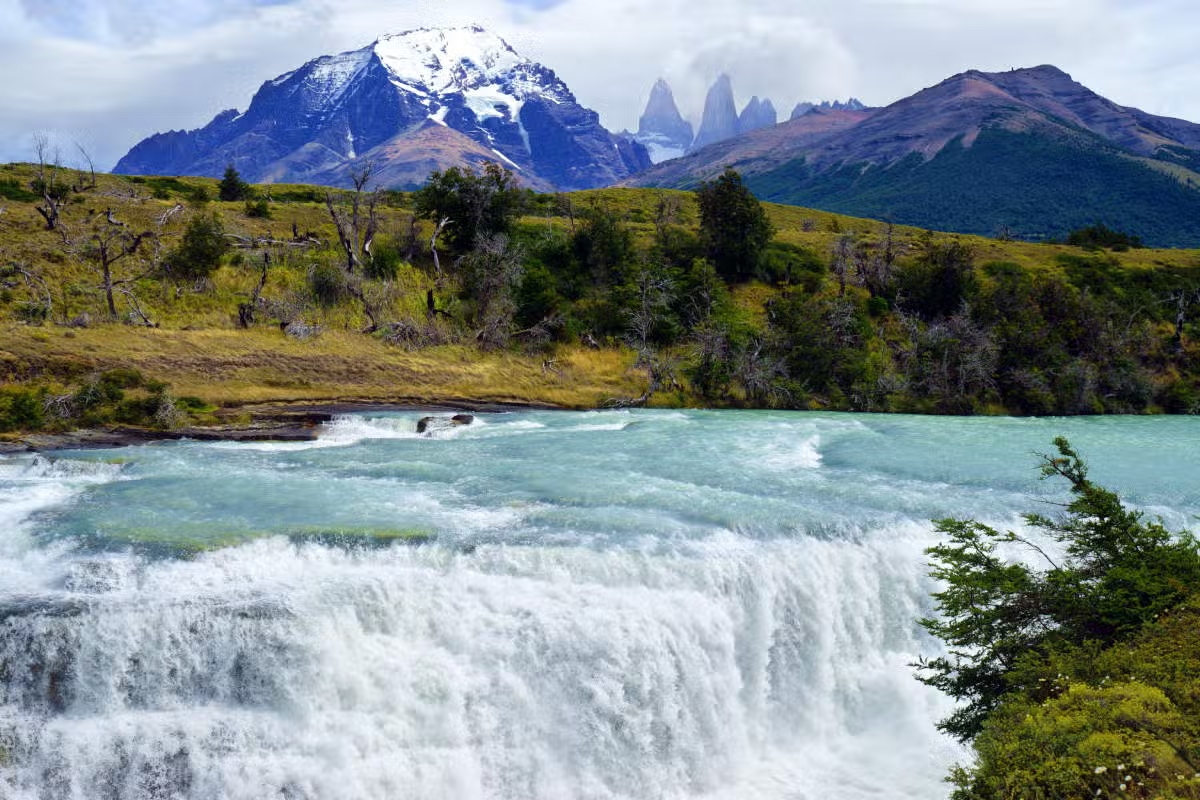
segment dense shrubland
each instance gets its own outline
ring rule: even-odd
[[[935,596],[938,615],[921,623],[946,646],[946,655],[918,663],[919,678],[962,702],[941,728],[975,747],[977,761],[952,773],[956,800],[998,800],[1010,798],[1200,798],[1200,553],[1190,533],[1174,533],[1124,506],[1117,495],[1090,482],[1085,463],[1065,440],[1058,439],[1056,455],[1043,457],[1042,475],[1068,482],[1072,497],[1060,516],[1028,515],[1030,534],[1004,533],[972,521],[948,519],[936,524],[946,542],[930,549],[932,573],[944,587]]]
[[[693,193],[611,190],[563,195],[535,195],[501,167],[435,173],[425,189],[410,195],[374,190],[369,170],[357,175],[353,192],[286,186],[247,187],[232,170],[223,179],[98,177],[45,165],[4,167],[0,190],[10,205],[0,217],[0,316],[9,320],[6,337],[26,337],[111,325],[113,342],[137,335],[134,327],[162,331],[237,330],[319,343],[327,333],[356,331],[367,342],[414,352],[447,347],[522,355],[553,378],[566,354],[621,350],[641,388],[610,402],[956,413],[1080,414],[1197,411],[1200,407],[1200,258],[1193,253],[1128,250],[1130,239],[1099,229],[1083,232],[1086,249],[947,236],[756,202],[732,170]],[[38,371],[27,365],[10,371],[10,384]]]

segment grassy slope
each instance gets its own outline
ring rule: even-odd
[[[157,330],[103,322],[83,330],[23,324],[17,316],[24,290],[21,286],[0,297],[0,381],[12,383],[39,377],[65,381],[89,370],[128,365],[173,385],[175,393],[232,405],[264,401],[353,399],[426,401],[455,398],[553,403],[588,408],[614,397],[637,396],[646,382],[643,372],[632,370],[630,353],[615,347],[596,351],[561,346],[555,356],[557,371],[543,369],[543,357],[504,353],[485,354],[467,346],[450,346],[410,352],[357,332],[366,322],[352,303],[307,313],[306,320],[323,326],[325,333],[311,341],[290,340],[267,322],[247,332],[236,329],[236,309],[259,280],[257,253],[220,268],[207,292],[180,291],[165,282],[143,281],[138,291],[142,305],[160,326]],[[85,312],[100,321],[104,308],[94,269],[63,245],[61,235],[46,230],[29,199],[20,195],[34,175],[28,164],[0,167],[0,199],[0,263],[32,266],[49,280],[55,304],[52,324]],[[207,179],[132,179],[101,175],[97,187],[74,196],[64,212],[68,232],[77,238],[108,209],[135,230],[147,229],[199,185],[215,195],[215,182]],[[272,220],[247,218],[243,203],[209,203],[231,233],[289,239],[294,225],[330,241],[335,237],[317,187],[271,186]],[[826,254],[841,231],[878,235],[880,223],[796,207],[772,205],[767,208],[780,240]],[[612,189],[578,193],[570,197],[577,210],[595,202],[621,210],[637,237],[650,238],[660,190]],[[425,290],[435,287],[430,268],[418,258],[416,266],[403,266],[385,307],[387,318],[423,317]],[[1055,269],[1055,256],[1078,249],[964,237],[978,251],[980,263],[998,259],[1036,268]],[[1116,255],[1122,266],[1135,269],[1197,265],[1197,252],[1143,250]],[[307,255],[298,254],[271,270],[266,296],[283,296],[303,289]],[[408,233],[409,212],[398,206],[384,209],[382,233],[398,240]],[[738,304],[755,313],[774,290],[753,284],[737,290]],[[527,217],[523,223],[529,232],[570,227],[563,215]],[[694,227],[699,217],[693,195],[683,193],[680,223]],[[163,247],[174,246],[188,211],[171,221],[163,231]],[[918,229],[898,228],[900,240],[914,240]],[[138,264],[121,264],[124,275],[138,272]],[[428,242],[428,229],[419,224],[418,241]]]
[[[916,156],[884,169],[852,165],[816,176],[800,161],[748,178],[748,185],[761,197],[779,202],[816,204],[848,213],[890,218],[937,229],[989,234],[1007,224],[1017,236],[1028,238],[1064,237],[1070,230],[1101,222],[1115,229],[1133,232],[1152,244],[1200,247],[1200,231],[1195,222],[1200,215],[1200,192],[1188,183],[1196,174],[1167,163],[1133,159],[1105,149],[1085,149],[1044,137],[987,129],[969,149],[953,143],[927,163]]]

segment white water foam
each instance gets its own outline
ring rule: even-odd
[[[890,786],[913,798],[944,795],[939,779],[955,753],[931,728],[944,705],[912,680],[905,666],[923,647],[912,623],[927,588],[912,567],[922,543],[902,534],[867,545],[809,540],[762,544],[726,534],[689,545],[606,550],[485,546],[468,555],[437,547],[360,552],[264,540],[188,561],[149,563],[139,578],[80,607],[51,603],[3,622],[0,659],[17,678],[3,686],[0,732],[19,766],[0,766],[0,785],[10,797],[90,798],[102,786],[114,797],[262,798],[734,798],[868,798]]]
[[[61,577],[64,566],[60,561],[63,553],[69,546],[65,543],[55,547],[35,548],[31,521],[38,513],[67,504],[91,487],[120,479],[124,466],[120,463],[62,460],[37,455],[0,458],[0,589],[14,593],[38,591]]]

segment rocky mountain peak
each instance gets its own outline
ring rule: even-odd
[[[645,111],[640,119],[638,131],[634,138],[646,147],[653,162],[657,163],[684,155],[691,145],[694,137],[691,123],[684,119],[678,109],[670,86],[660,77],[653,87]]]
[[[721,73],[707,93],[700,129],[692,146],[693,151],[737,135],[739,118],[734,99],[731,79],[727,74]]]
[[[761,100],[755,95],[742,111],[738,119],[737,132],[742,134],[776,125],[778,121],[778,114],[771,100],[767,99]]]

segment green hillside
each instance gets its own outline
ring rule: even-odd
[[[721,206],[707,222],[694,193],[617,189],[543,196],[469,174],[429,209],[417,194],[332,192],[321,187],[260,185],[238,200],[220,201],[217,181],[194,178],[96,176],[10,164],[0,176],[0,428],[10,430],[117,422],[168,425],[257,402],[354,400],[420,402],[456,399],[550,403],[570,407],[631,403],[954,413],[1066,414],[1200,411],[1200,252],[1179,250],[1106,251],[933,233],[786,205]],[[727,221],[765,213],[765,248]],[[361,220],[350,262],[334,219],[348,232],[356,200]],[[52,231],[43,216],[46,177],[52,178],[58,221]],[[429,243],[439,219],[451,219],[437,239],[436,260]],[[371,247],[362,249],[370,215]]]
[[[815,173],[801,159],[748,178],[748,185],[764,200],[826,209],[851,215],[886,219],[932,229],[991,235],[1004,228],[1017,238],[1033,240],[1063,239],[1073,229],[1097,223],[1138,235],[1150,245],[1166,247],[1200,247],[1200,191],[1191,172],[1171,169],[1169,163],[1133,158],[1090,136],[1075,141],[986,127],[970,147],[964,147],[960,137],[927,162],[917,153],[887,168],[852,163],[830,171]],[[1175,164],[1184,156],[1196,157],[1191,151],[1182,151]]]

